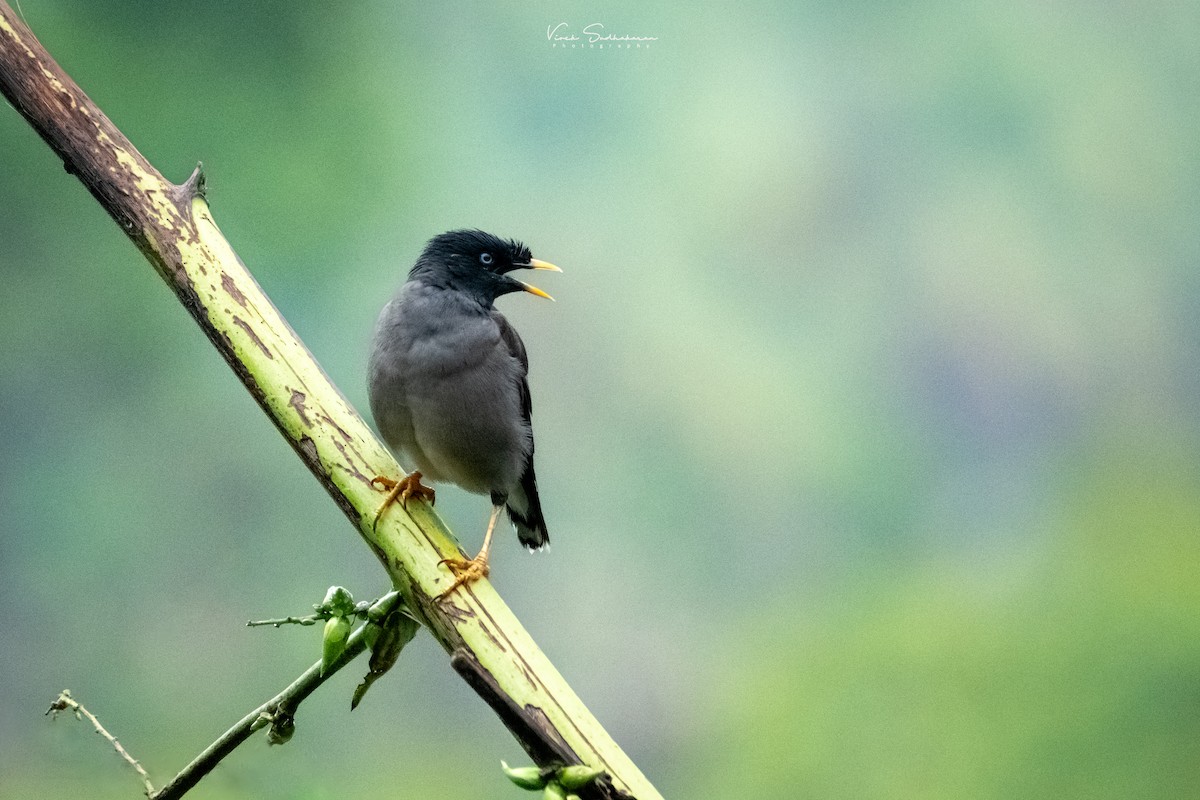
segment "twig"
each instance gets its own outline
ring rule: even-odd
[[[367,645],[365,633],[367,626],[363,625],[349,637],[344,652],[322,673],[320,662],[315,663],[281,692],[246,715],[205,749],[160,790],[156,792],[145,770],[103,726],[93,714],[71,697],[69,690],[64,690],[46,711],[47,715],[69,710],[78,718],[86,717],[103,737],[111,743],[120,757],[133,767],[142,779],[145,793],[150,800],[176,800],[188,792],[226,756],[244,742],[256,731],[269,725],[268,740],[272,743],[286,742],[294,728],[294,717],[300,703],[335,673],[363,652]]]
[[[93,725],[96,731],[112,745],[119,756],[135,770],[143,781],[145,794],[149,797],[154,797],[155,790],[146,771],[137,760],[133,758],[114,736],[106,730],[95,715],[71,696],[70,691],[64,689],[50,706],[46,713],[56,719],[59,712],[69,710],[73,712],[77,719],[87,718]]]
[[[288,624],[295,624],[303,626],[310,626],[327,620],[332,616],[351,616],[361,619],[365,619],[372,605],[396,593],[392,592],[376,601],[366,601],[355,604],[354,608],[346,613],[340,613],[320,605],[314,606],[316,610],[314,614],[302,616],[291,616],[261,620],[252,620],[245,623],[249,627],[270,626],[278,628]]]
[[[315,614],[302,617],[291,616],[272,619],[247,621],[246,625],[249,627],[266,626],[280,627],[286,624],[296,624],[304,626],[311,626],[328,618],[328,615]]]
[[[220,761],[261,728],[270,725],[268,738],[271,743],[286,743],[294,726],[294,717],[299,704],[335,673],[363,652],[367,645],[364,633],[368,626],[363,624],[348,639],[345,651],[322,674],[320,661],[314,664],[281,692],[249,713],[206,748],[157,793],[150,795],[150,800],[174,800],[181,797],[214,768]]]
[[[381,642],[403,619],[411,621],[411,617],[399,609],[399,595],[393,591],[373,603],[360,603],[354,607],[353,614],[372,615],[371,621],[361,626],[347,638],[344,650],[323,669],[321,660],[303,673],[281,692],[246,715],[205,749],[160,790],[156,792],[145,770],[101,724],[93,714],[72,698],[68,690],[64,690],[45,713],[57,717],[58,712],[70,710],[81,720],[84,715],[112,745],[120,756],[136,770],[143,780],[148,800],[175,800],[188,792],[226,756],[243,743],[256,731],[269,726],[267,737],[270,744],[286,743],[294,731],[294,718],[300,703],[334,674],[366,649],[372,637],[369,628],[375,626],[375,638]],[[366,686],[386,672],[415,630],[415,622],[411,622],[412,629],[386,649],[388,662],[377,665],[373,656],[370,672],[364,682]],[[352,707],[357,704],[367,687],[359,686]],[[282,623],[299,618],[268,621],[262,624]],[[328,613],[318,611],[317,617],[329,617]]]

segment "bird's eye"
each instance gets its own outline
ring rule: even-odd
[[[493,262],[493,256],[489,253],[485,253],[487,252],[481,254],[479,258],[481,263],[486,266],[490,266]]]

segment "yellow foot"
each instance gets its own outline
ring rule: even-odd
[[[458,587],[488,576],[490,571],[486,556],[482,555],[472,559],[464,559],[458,558],[444,559],[438,564],[446,564],[455,575],[455,581],[451,586],[439,595],[439,599],[445,598]]]
[[[373,527],[377,526],[379,520],[388,507],[399,499],[402,505],[406,510],[408,500],[413,497],[433,504],[435,500],[435,490],[420,483],[421,475],[420,471],[414,471],[397,482],[384,476],[377,476],[370,481],[372,486],[378,486],[389,493],[376,513],[373,522]]]

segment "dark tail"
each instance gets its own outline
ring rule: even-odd
[[[540,549],[548,544],[549,538],[539,499],[532,456],[518,486],[508,495],[506,507],[510,519],[516,528],[520,542],[532,551]]]

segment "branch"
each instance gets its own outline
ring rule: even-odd
[[[68,690],[63,690],[45,713],[55,715],[69,709],[77,718],[86,717],[94,726],[96,731],[112,744],[119,756],[134,768],[142,779],[148,800],[177,800],[190,790],[222,760],[258,730],[269,725],[268,741],[273,744],[287,742],[294,728],[294,717],[301,702],[340,669],[353,660],[368,646],[368,625],[364,624],[350,635],[341,654],[323,670],[321,660],[315,663],[282,691],[246,715],[207,747],[160,790],[155,791],[148,775],[139,762],[131,756],[113,735],[108,732],[91,712],[73,698]]]
[[[59,712],[71,710],[78,719],[86,716],[102,736],[111,743],[119,755],[141,775],[148,800],[177,800],[189,791],[226,756],[243,743],[256,731],[268,726],[268,744],[282,744],[290,740],[294,730],[294,719],[300,703],[328,679],[370,646],[373,650],[369,672],[355,692],[352,708],[376,679],[388,671],[405,645],[414,636],[417,624],[396,601],[397,595],[393,591],[372,604],[363,603],[363,616],[371,615],[368,621],[347,637],[335,657],[318,661],[278,694],[249,713],[206,748],[159,791],[155,791],[146,771],[102,725],[94,715],[72,697],[69,690],[63,690],[45,713],[56,718]]]
[[[269,724],[268,741],[273,744],[286,742],[294,726],[294,717],[300,703],[335,673],[363,652],[367,645],[367,625],[361,625],[349,638],[341,655],[322,672],[322,662],[318,661],[278,694],[246,715],[204,750],[157,793],[150,795],[150,800],[177,800],[192,788],[224,758],[245,741],[256,731]]]
[[[566,761],[602,768],[611,775],[611,784],[599,782],[581,793],[586,797],[631,797],[652,800],[661,796],[580,701],[486,580],[474,582],[441,601],[437,597],[453,580],[438,562],[463,555],[439,517],[424,504],[392,508],[376,527],[371,524],[381,498],[370,482],[376,476],[401,475],[401,468],[331,382],[246,269],[216,225],[204,197],[204,179],[199,167],[183,185],[170,184],[141,154],[55,62],[7,4],[0,0],[0,90],[89,190],[152,264],[298,455],[362,535],[413,612],[448,652],[469,652],[496,691],[534,720],[532,730],[517,735],[538,763],[551,748],[560,748]],[[530,734],[540,743],[530,747]]]

